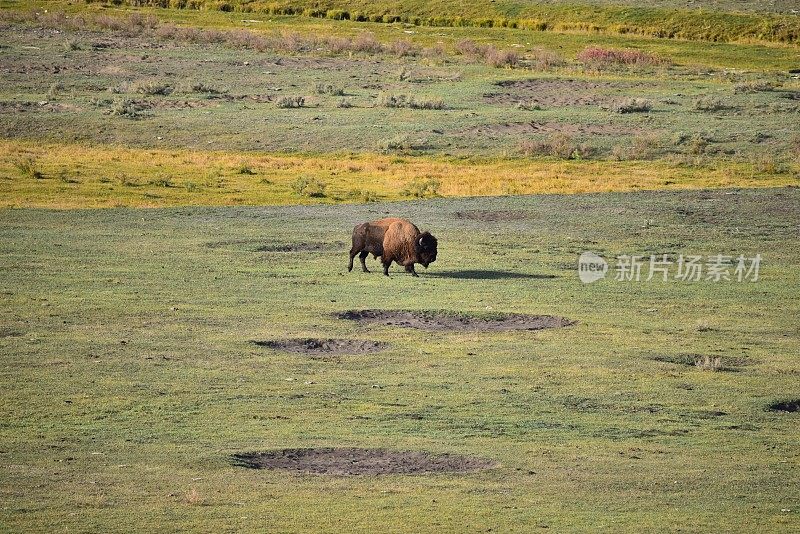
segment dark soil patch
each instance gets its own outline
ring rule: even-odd
[[[541,315],[505,314],[467,315],[444,311],[367,310],[352,310],[337,314],[337,318],[372,324],[378,324],[432,330],[466,331],[540,330],[550,328],[561,328],[575,323],[563,317]]]
[[[229,102],[249,100],[258,103],[267,103],[275,101],[275,95],[267,94],[253,94],[249,95],[241,94],[234,95],[228,94],[215,94],[208,97],[209,100],[220,100]]]
[[[294,353],[322,356],[344,354],[361,354],[377,352],[388,348],[388,343],[378,341],[366,340],[334,339],[300,338],[302,339],[291,339],[260,341],[253,341],[257,345],[276,350]]]
[[[286,449],[256,453],[234,454],[233,459],[235,465],[256,469],[278,469],[297,473],[339,475],[427,474],[432,473],[467,473],[497,467],[498,463],[489,459],[451,454],[436,454],[420,451],[394,451],[383,449],[344,448],[310,448],[306,449]]]
[[[601,93],[614,91],[627,90],[634,88],[655,85],[638,82],[623,82],[593,81],[570,79],[529,79],[527,80],[507,80],[496,82],[496,86],[500,87],[501,91],[489,93],[483,95],[484,100],[490,103],[507,104],[513,104],[518,102],[537,103],[547,107],[556,107],[590,105],[598,105],[608,102],[611,96]]]
[[[140,106],[144,110],[181,110],[203,108],[218,106],[218,103],[211,100],[169,99],[149,99],[145,100],[133,101]]]
[[[339,249],[345,246],[343,242],[332,243],[314,242],[300,242],[302,243],[282,244],[268,244],[257,248],[256,251],[261,252],[293,252],[316,251]]]
[[[508,122],[492,124],[483,124],[465,129],[455,133],[462,134],[469,134],[487,136],[502,136],[518,134],[543,134],[560,133],[572,136],[583,135],[633,135],[643,133],[643,129],[624,125],[579,123],[545,122],[527,121],[529,122]]]
[[[794,400],[783,400],[775,402],[769,405],[769,410],[773,411],[782,412],[800,412],[800,399],[796,399]]]
[[[46,101],[35,102],[27,101],[0,101],[0,113],[14,113],[37,112],[72,112],[81,111],[80,107],[71,104],[57,103]]]
[[[740,367],[749,365],[750,361],[745,357],[716,356],[697,354],[680,354],[676,355],[655,355],[650,358],[656,361],[699,368],[708,370],[733,372],[738,371]]]
[[[245,239],[218,241],[206,243],[206,247],[214,249],[219,248],[246,248],[256,252],[277,252],[281,253],[292,252],[307,252],[337,250],[344,248],[344,242],[336,242],[330,243],[318,242],[278,243],[264,243],[264,239],[252,238],[254,239]],[[253,244],[258,246],[250,248]]]
[[[445,278],[475,280],[523,279],[553,279],[557,276],[546,274],[524,273],[500,270],[455,270],[453,271],[440,271],[428,273],[427,276],[438,278]]]
[[[0,328],[0,338],[11,337],[18,337],[22,336],[22,333],[8,328]]]
[[[263,243],[263,239],[238,239],[236,240],[231,240],[217,241],[206,243],[205,246],[212,249],[221,248],[236,247],[240,245],[248,245],[260,243]]]
[[[532,219],[533,215],[531,212],[519,210],[466,210],[464,211],[457,211],[452,214],[457,219],[464,219],[485,222],[516,221]]]

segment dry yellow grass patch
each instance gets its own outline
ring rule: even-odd
[[[797,172],[766,173],[750,164],[721,162],[703,166],[685,166],[662,161],[569,161],[518,159],[469,160],[450,158],[398,156],[370,154],[346,155],[278,155],[272,154],[133,149],[108,146],[94,147],[70,144],[40,144],[11,140],[0,141],[0,206],[66,208],[129,206],[134,207],[159,207],[183,205],[246,205],[354,202],[411,198],[415,195],[468,196],[547,193],[573,193],[664,189],[779,186],[798,184]],[[307,194],[296,184],[302,179],[324,187],[311,195]]]

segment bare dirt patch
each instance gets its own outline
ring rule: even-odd
[[[81,111],[81,108],[75,105],[62,103],[57,103],[46,101],[35,102],[27,101],[0,101],[0,113],[23,113],[30,112],[34,113],[39,112],[70,112]]]
[[[466,473],[498,467],[498,462],[484,458],[451,454],[436,454],[420,451],[395,451],[383,449],[348,448],[308,448],[306,449],[286,449],[262,452],[234,454],[233,459],[235,465],[256,469],[278,469],[297,473],[340,476],[355,475],[417,474],[444,473]]]
[[[785,400],[777,401],[769,405],[769,410],[779,412],[800,412],[800,399],[796,399],[792,400]]]
[[[21,332],[14,330],[10,328],[0,328],[0,338],[13,337],[19,337],[23,335]]]
[[[192,99],[149,99],[138,102],[146,109],[155,110],[181,110],[203,108],[219,106],[217,105],[219,104],[209,99],[202,100]]]
[[[551,328],[560,328],[573,325],[573,321],[557,316],[497,313],[482,315],[468,315],[445,311],[370,310],[351,310],[337,314],[338,318],[370,324],[378,324],[430,330],[471,331],[541,330]]]
[[[613,96],[602,93],[620,90],[628,90],[634,88],[654,85],[640,82],[625,82],[595,81],[571,79],[545,79],[511,80],[498,81],[495,85],[499,87],[500,91],[483,94],[484,100],[490,103],[511,104],[520,102],[531,103],[536,103],[546,107],[555,107],[597,105],[608,103]]]
[[[265,243],[264,239],[253,238],[251,239],[240,239],[217,241],[206,243],[205,246],[212,249],[223,248],[240,248],[249,249],[255,252],[275,252],[279,253],[296,252],[311,252],[318,251],[341,250],[345,243],[340,241],[331,243],[321,242],[274,243]]]
[[[301,243],[281,244],[271,244],[260,246],[255,250],[259,252],[297,252],[320,251],[340,249],[344,246],[343,242],[332,243],[314,242],[299,242]]]
[[[457,219],[464,219],[485,222],[518,221],[530,219],[534,218],[531,212],[519,210],[466,210],[464,211],[457,211],[452,214]]]
[[[483,124],[467,128],[456,133],[486,136],[505,136],[519,134],[543,134],[560,133],[568,135],[632,135],[642,133],[644,129],[624,125],[604,124],[589,124],[553,122],[544,122],[529,121],[525,122],[508,122],[492,124]]]
[[[298,338],[300,339],[287,339],[277,340],[255,341],[253,343],[260,346],[280,351],[318,356],[324,356],[344,354],[361,354],[378,352],[387,348],[388,343],[378,341],[366,340],[338,339]]]

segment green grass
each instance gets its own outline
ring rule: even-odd
[[[561,160],[551,157],[527,158],[461,158],[360,154],[283,155],[218,151],[125,149],[119,147],[72,144],[46,144],[9,141],[0,143],[0,207],[42,207],[64,209],[80,208],[306,204],[317,203],[348,203],[415,198],[547,193],[563,193],[744,187],[760,188],[798,185],[797,172],[774,164],[772,158],[758,164],[711,160],[680,164],[663,161],[607,161]]]
[[[149,531],[166,527],[191,530],[370,531],[585,530],[644,531],[795,531],[798,524],[798,415],[765,411],[771,400],[797,397],[799,255],[796,242],[800,196],[795,188],[775,189],[459,199],[337,207],[124,209],[84,211],[0,210],[0,310],[2,507],[0,521],[7,530]],[[499,460],[501,468],[471,475],[356,477],[297,476],[232,467],[230,453],[286,447],[344,445],[476,454]],[[587,248],[611,257],[620,254],[763,254],[761,280],[756,283],[602,282],[582,286],[573,267],[579,253]],[[393,268],[392,277],[345,272],[347,243],[352,225],[386,213],[406,215],[439,237],[439,260],[417,280]],[[538,332],[435,333],[380,326],[361,327],[332,317],[333,312],[358,308],[445,309],[460,313],[516,312],[561,315],[579,322],[571,328]],[[322,361],[256,347],[250,341],[296,336],[349,337],[390,342],[387,352]],[[746,363],[736,372],[714,372],[654,358],[679,360],[685,353],[729,357]],[[304,242],[328,243],[320,252],[261,253],[258,246]],[[475,209],[495,213],[493,223],[466,219]],[[186,494],[195,489],[200,503],[188,504]]]
[[[328,0],[324,2],[291,1],[287,2],[194,0],[190,3],[179,0],[148,0],[143,2],[126,0],[120,3],[158,7],[185,7],[197,9],[272,15],[300,15],[311,17],[364,22],[402,23],[440,27],[508,27],[539,31],[547,30],[621,34],[638,34],[652,37],[726,42],[752,40],[793,43],[800,39],[800,24],[795,16],[785,15],[680,9],[670,6],[613,5],[589,6],[584,3],[551,2],[543,4],[530,2],[481,0],[466,3],[449,0],[430,2],[402,0],[380,2]]]
[[[707,10],[682,10],[677,0],[578,4],[556,1],[337,3],[245,4],[201,1],[203,9],[162,9],[79,2],[0,0],[0,116],[0,523],[0,530],[17,531],[438,531],[797,531],[799,414],[768,411],[770,402],[800,399],[797,376],[800,253],[797,246],[800,83],[786,71],[797,67],[797,46],[767,41],[796,39],[797,17],[781,17],[791,4],[750,2],[738,15],[733,0],[706,2]],[[230,461],[236,452],[319,446],[375,447],[477,455],[499,461],[499,468],[467,475],[356,477],[305,476],[242,469]],[[578,282],[575,260],[586,249],[606,255],[763,255],[759,282]],[[416,280],[394,268],[391,278],[345,271],[352,226],[390,214],[407,216],[439,237],[439,259]],[[440,310],[459,315],[552,314],[578,321],[568,328],[535,332],[430,332],[338,320],[336,312],[364,308]],[[318,360],[271,350],[251,342],[289,337],[340,337],[388,342],[385,352]],[[575,59],[586,46],[636,49],[668,60],[654,67],[593,70]],[[492,68],[484,58],[459,55],[463,38],[520,55],[519,69]],[[396,23],[333,20],[335,7],[405,19]],[[383,45],[378,52],[353,52],[348,42],[368,31]],[[397,94],[438,109],[386,108],[380,102]],[[612,110],[645,101],[651,110],[620,114]],[[326,11],[286,17],[285,5]],[[279,108],[286,97],[303,98],[303,107]],[[503,27],[508,26],[538,24],[547,31]],[[417,196],[442,198],[388,203]],[[169,38],[169,23],[184,30]],[[152,14],[150,19],[107,19]]]
[[[0,88],[0,103],[8,118],[0,124],[0,137],[158,148],[307,152],[381,152],[399,137],[408,136],[411,146],[427,154],[518,157],[523,142],[564,132],[597,150],[594,158],[609,159],[615,146],[632,146],[639,138],[652,138],[658,149],[641,157],[661,159],[693,152],[687,143],[700,136],[708,143],[701,156],[748,162],[770,157],[785,168],[797,159],[794,141],[800,85],[786,74],[733,72],[683,65],[630,70],[587,71],[553,43],[547,48],[565,56],[566,66],[543,69],[496,69],[453,54],[437,59],[358,54],[263,52],[213,44],[196,44],[156,39],[161,49],[140,54],[137,62],[124,59],[150,46],[153,36],[130,36],[123,32],[68,30],[43,37],[31,27],[20,25],[6,35],[6,63],[11,71]],[[446,109],[388,109],[380,105],[381,96],[401,93],[419,101],[442,102]],[[641,97],[653,101],[652,113],[613,114],[615,101]],[[736,94],[736,84],[753,80],[772,83],[776,90]],[[727,109],[708,112],[696,109],[695,100],[706,97],[725,100]],[[339,107],[341,96],[316,93],[318,82],[341,88],[352,107]],[[532,79],[548,85],[541,90],[508,88],[497,84]],[[305,96],[303,108],[283,109],[275,104],[284,96]],[[169,88],[170,94],[144,94],[147,87]],[[541,110],[525,110],[517,105],[539,100]],[[66,39],[78,41],[78,50],[64,50]],[[754,48],[741,45],[741,58],[748,58]],[[191,88],[197,85],[212,87],[216,93]]]
[[[797,67],[797,45],[763,44],[743,42],[730,43],[656,38],[639,35],[570,31],[537,31],[509,28],[411,26],[401,23],[388,24],[325,19],[311,17],[274,15],[258,16],[211,10],[137,8],[65,2],[61,0],[39,2],[27,0],[0,2],[7,9],[6,13],[17,13],[46,8],[50,13],[63,12],[70,14],[105,14],[116,15],[134,12],[153,14],[163,21],[192,26],[223,28],[246,28],[264,32],[289,31],[347,36],[366,31],[373,32],[382,40],[408,39],[425,46],[440,44],[450,49],[460,39],[473,39],[498,46],[524,46],[553,48],[570,58],[587,46],[633,47],[664,55],[683,65],[699,65],[728,69],[746,69],[760,71],[787,70]]]

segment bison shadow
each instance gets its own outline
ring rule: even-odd
[[[453,271],[427,272],[427,276],[433,277],[457,279],[549,279],[557,278],[557,275],[545,274],[535,274],[523,273],[499,270],[457,270]]]

